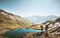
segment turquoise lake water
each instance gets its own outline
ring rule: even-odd
[[[28,33],[33,33],[42,32],[42,30],[38,30],[30,29],[23,28],[21,29],[14,30],[5,34],[5,36],[12,37],[10,38],[15,38],[23,34]]]

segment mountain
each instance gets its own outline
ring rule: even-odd
[[[40,24],[44,22],[54,20],[60,17],[58,16],[50,15],[48,16],[37,16],[27,17],[27,19],[28,19],[32,22],[36,24]]]
[[[60,38],[60,18],[55,19],[57,20],[51,21],[47,21],[43,23],[42,22],[43,26],[44,29],[43,29],[45,33],[45,28],[47,27],[45,27],[47,24],[48,28],[48,32],[51,38],[58,38],[56,37]]]
[[[1,9],[0,10],[0,29],[7,29],[11,30],[16,29],[24,28],[28,27],[34,23],[31,22],[27,19],[23,18],[20,16],[15,15],[11,13],[5,11]]]

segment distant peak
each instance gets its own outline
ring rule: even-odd
[[[2,12],[6,13],[7,12],[2,9],[0,9],[0,12]]]
[[[7,14],[7,12],[2,9],[0,9],[0,14]]]
[[[2,9],[0,9],[0,12],[5,11]]]
[[[9,15],[18,16],[11,13],[4,11],[6,10],[0,9],[0,14],[3,15]],[[19,17],[20,17],[20,16],[19,15]]]

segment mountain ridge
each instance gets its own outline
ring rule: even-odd
[[[55,20],[60,17],[60,16],[50,15],[48,16],[35,16],[27,17],[27,19],[28,19],[34,23],[40,24],[44,22],[49,21]]]

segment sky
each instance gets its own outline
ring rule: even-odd
[[[36,16],[36,15],[39,16],[44,16],[53,15],[60,16],[60,0],[0,0],[0,9],[2,9],[10,13],[12,13],[23,17]]]

